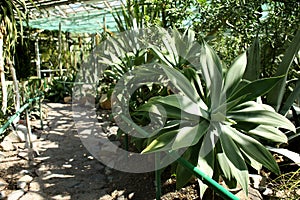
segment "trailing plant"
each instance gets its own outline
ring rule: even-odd
[[[166,122],[164,127],[153,132],[148,140],[148,144],[142,153],[159,152],[172,152],[186,147],[185,153],[181,156],[200,168],[203,172],[217,181],[222,177],[230,188],[240,184],[247,195],[248,193],[248,171],[250,166],[259,171],[263,166],[276,174],[280,173],[279,168],[272,155],[263,144],[267,142],[280,143],[287,143],[287,138],[282,129],[290,130],[295,132],[295,127],[289,120],[275,111],[272,107],[256,101],[257,97],[265,96],[283,76],[260,79],[251,81],[243,78],[247,64],[247,57],[246,52],[236,58],[227,70],[215,52],[206,42],[196,43],[194,32],[188,31],[181,35],[176,30],[170,33],[161,28],[163,45],[150,45],[157,59],[156,67],[150,68],[140,66],[135,73],[135,77],[154,77],[162,73],[172,86],[174,92],[167,96],[155,96],[138,108],[134,115],[138,116],[148,112],[154,115],[161,125]],[[190,178],[192,174],[182,167],[178,165],[176,174],[178,187],[182,187]],[[200,180],[201,197],[207,187]]]
[[[298,170],[285,173],[277,177],[276,179],[270,181],[272,182],[271,186],[270,186],[273,192],[271,196],[282,199],[299,199],[300,197],[299,193],[298,192],[300,188],[300,167]]]

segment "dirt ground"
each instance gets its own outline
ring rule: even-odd
[[[28,150],[24,143],[11,136],[7,137],[6,142],[0,150],[0,199],[17,200],[42,200],[46,199],[69,200],[125,200],[129,199],[144,200],[148,200],[155,199],[156,192],[155,183],[155,176],[154,172],[139,174],[121,172],[108,168],[92,156],[83,145],[79,137],[73,121],[71,104],[48,103],[44,105],[48,115],[47,119],[44,121],[45,127],[44,131],[39,131],[39,121],[33,123],[36,128],[34,132],[39,138],[33,142],[33,151]],[[200,198],[197,191],[198,187],[196,182],[190,184],[179,191],[175,191],[175,179],[165,172],[162,178],[162,200],[181,199],[191,200]],[[262,199],[261,196],[254,191],[251,199]]]

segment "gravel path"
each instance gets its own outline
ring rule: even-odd
[[[37,169],[41,182],[44,187],[42,189],[43,193],[54,199],[97,199],[106,193],[105,186],[107,181],[104,175],[104,166],[97,160],[92,157],[82,144],[77,134],[72,117],[71,105],[59,104],[46,104],[49,108],[48,118],[50,130],[46,135],[44,135],[47,142],[40,147],[46,150],[38,157],[43,160]]]
[[[48,124],[48,128],[40,134],[40,138],[32,143],[36,154],[33,161],[28,161],[28,149],[24,147],[24,143],[16,141],[10,141],[13,145],[12,147],[1,151],[0,176],[0,188],[1,194],[0,198],[7,198],[11,200],[19,199],[23,200],[56,199],[60,200],[77,199],[88,200],[99,199],[107,193],[107,177],[104,172],[106,168],[100,162],[92,157],[82,144],[75,128],[72,116],[71,105],[65,104],[47,103],[45,106],[48,111],[48,115],[47,120]],[[20,183],[21,178],[26,179],[24,183]]]

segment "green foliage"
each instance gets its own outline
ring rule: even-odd
[[[191,25],[187,24],[193,15],[196,5],[198,5],[197,1],[193,0],[177,1],[167,0],[134,0],[132,1],[127,1],[127,5],[122,11],[122,12],[114,16],[118,26],[119,31],[129,30],[132,28],[138,27],[140,28],[145,27],[160,26],[166,28],[173,27],[180,28],[184,28],[184,24]]]
[[[4,57],[5,55],[6,59],[11,59],[11,56],[14,51],[15,45],[17,41],[17,39],[20,35],[22,38],[23,30],[23,22],[26,18],[26,11],[27,13],[25,2],[22,0],[3,0],[5,1],[1,1],[0,6],[1,6],[0,13],[0,31],[1,33],[4,37],[4,43],[6,47],[4,53]]]
[[[75,80],[76,76],[76,74],[71,74],[71,73],[67,75],[66,74],[60,77],[53,77],[49,83],[48,84],[46,89],[45,90],[45,98],[53,102],[64,102],[64,97],[71,96],[72,94],[72,90],[73,84]]]
[[[205,37],[220,56],[223,61],[228,64],[251,44],[254,39],[258,36],[260,40],[260,45],[263,50],[261,53],[262,60],[260,65],[264,68],[259,71],[260,77],[268,77],[273,76],[285,50],[299,28],[300,16],[298,9],[300,4],[298,0],[280,1],[266,0],[262,1],[224,0],[218,1],[201,1],[197,7],[197,11],[194,18],[193,28],[201,37]]]

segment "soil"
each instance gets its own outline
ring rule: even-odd
[[[2,147],[0,150],[0,199],[42,200],[46,199],[71,200],[126,200],[130,199],[143,200],[150,200],[156,198],[155,176],[154,172],[139,174],[121,172],[107,167],[92,156],[83,145],[77,133],[72,116],[71,104],[47,103],[44,106],[48,114],[47,119],[44,121],[45,127],[44,131],[39,130],[39,121],[33,121],[34,133],[38,138],[33,143],[33,150],[28,150],[24,142],[21,142],[10,136],[7,140],[11,145],[1,143]],[[170,175],[167,168],[163,174],[161,182],[162,182],[162,200],[188,200],[199,199],[198,188],[197,182],[193,181],[179,191],[175,188],[176,182],[175,178]],[[251,188],[249,199],[263,199],[258,191]],[[109,111],[103,111],[102,116],[102,120],[109,120]],[[243,199],[245,199],[244,195],[238,194]],[[22,182],[26,178],[30,180]]]

